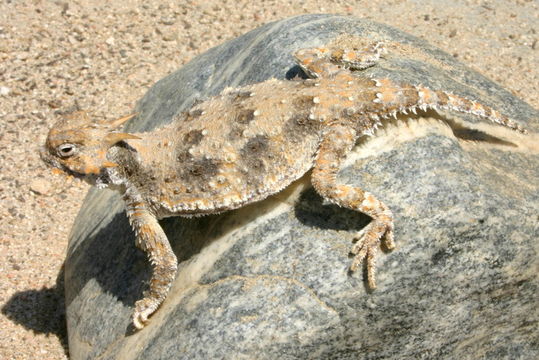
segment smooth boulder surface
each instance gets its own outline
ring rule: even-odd
[[[297,49],[323,45],[343,32],[385,41],[389,51],[378,65],[357,76],[370,75],[442,89],[483,102],[522,123],[530,132],[526,136],[464,115],[429,112],[405,117],[378,130],[373,138],[362,137],[339,177],[341,181],[368,189],[394,211],[396,249],[377,256],[377,290],[367,290],[363,272],[348,273],[353,234],[370,221],[365,215],[324,203],[311,187],[308,175],[277,195],[235,211],[192,219],[171,218],[161,221],[180,263],[178,276],[167,299],[144,329],[135,333],[130,325],[133,305],[147,287],[151,269],[143,253],[136,249],[120,196],[108,190],[91,190],[73,228],[65,268],[65,283],[70,355],[72,359],[437,359],[530,359],[539,357],[538,242],[539,187],[538,112],[486,78],[456,62],[454,58],[420,40],[390,27],[355,18],[329,15],[305,15],[268,24],[202,54],[176,72],[157,82],[136,107],[139,114],[126,128],[131,131],[149,130],[170,121],[175,114],[188,108],[197,100],[218,94],[225,88],[260,82],[272,77],[284,79],[300,75],[291,55]]]

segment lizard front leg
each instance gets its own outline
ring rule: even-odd
[[[390,250],[395,247],[393,240],[393,217],[391,212],[384,203],[378,200],[371,194],[357,187],[337,183],[336,178],[339,170],[348,153],[352,148],[357,138],[357,133],[353,128],[343,125],[338,124],[329,126],[323,136],[318,155],[315,161],[311,179],[314,188],[322,197],[331,202],[347,208],[365,213],[371,217],[372,221],[355,236],[356,242],[350,251],[355,255],[350,268],[354,272],[364,260],[366,260],[367,270],[367,281],[370,288],[374,289],[376,285],[375,278],[375,256],[382,240],[385,240],[385,247]]]
[[[164,300],[175,278],[177,270],[177,259],[171,248],[167,237],[158,222],[156,217],[149,211],[147,206],[144,202],[135,200],[126,195],[124,199],[126,203],[127,214],[132,227],[136,234],[136,245],[142,250],[147,253],[153,269],[149,290],[144,292],[144,297],[136,302],[133,317],[133,324],[138,329],[142,329],[147,321],[149,316],[156,311],[159,306]]]

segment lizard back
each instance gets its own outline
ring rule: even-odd
[[[143,139],[128,142],[137,152],[137,169],[129,179],[144,198],[149,200],[162,216],[183,213],[217,212],[236,207],[251,201],[264,198],[279,191],[311,168],[319,143],[321,124],[319,120],[309,116],[314,105],[314,81],[287,81],[271,80],[264,83],[226,91],[220,95],[193,107],[190,111],[179,114],[172,123],[151,132],[136,134]],[[150,177],[143,175],[152,173]]]
[[[248,202],[259,200],[279,191],[308,171],[312,166],[319,146],[321,133],[326,125],[332,121],[349,121],[356,124],[359,133],[371,127],[373,121],[360,115],[373,110],[359,107],[379,106],[371,100],[376,98],[374,80],[350,76],[349,81],[342,85],[342,79],[330,79],[286,81],[273,79],[266,82],[226,91],[219,95],[195,106],[190,110],[176,116],[172,123],[151,132],[135,134],[143,140],[128,141],[137,153],[137,171],[131,171],[130,179],[144,198],[149,200],[162,216],[194,212],[199,213],[212,213],[238,207]],[[121,163],[116,157],[111,160]]]

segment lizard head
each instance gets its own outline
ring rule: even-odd
[[[45,144],[40,153],[42,160],[49,165],[75,177],[84,179],[92,182],[104,169],[119,166],[107,159],[106,155],[110,147],[126,139],[141,139],[133,134],[114,132],[117,128],[136,115],[130,115],[110,122],[93,122],[85,112],[74,112],[64,117],[53,126],[49,132]]]

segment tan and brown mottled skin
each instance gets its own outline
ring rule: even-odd
[[[323,48],[299,50],[295,55],[298,63],[312,79],[287,81],[272,79],[264,82],[235,89],[230,89],[178,115],[170,124],[150,132],[130,134],[113,131],[130,117],[107,123],[94,123],[83,114],[66,118],[55,125],[50,132],[41,157],[50,165],[95,184],[115,188],[123,194],[129,219],[137,237],[136,245],[147,253],[153,265],[153,274],[148,292],[135,305],[133,324],[141,329],[165,298],[176,274],[177,260],[157,219],[170,216],[186,216],[216,213],[237,208],[276,193],[313,168],[311,179],[316,191],[325,199],[344,207],[365,213],[372,218],[372,222],[355,235],[356,243],[350,251],[355,255],[351,267],[353,272],[366,260],[368,286],[375,288],[374,268],[375,256],[382,240],[388,249],[393,249],[393,215],[386,205],[369,193],[359,188],[337,183],[336,176],[347,154],[360,136],[373,134],[381,119],[410,111],[439,109],[470,113],[522,132],[520,126],[494,110],[458,96],[417,86],[393,83],[390,79],[372,79],[359,76],[353,72],[376,64],[384,50],[380,42],[366,46],[355,45],[351,38]]]

